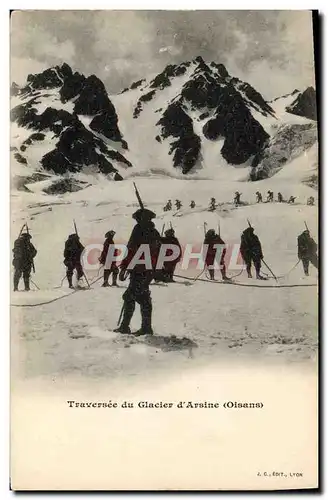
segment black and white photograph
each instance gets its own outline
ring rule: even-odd
[[[316,13],[309,10],[15,10],[10,12],[10,214],[11,236],[11,483],[14,490],[295,490],[318,488],[317,433],[319,246],[319,157],[315,49]]]

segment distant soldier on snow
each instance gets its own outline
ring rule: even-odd
[[[213,196],[210,201],[209,208],[208,210],[210,211],[214,211],[216,208],[216,200]]]
[[[283,198],[282,194],[279,192],[278,192],[277,196],[277,200],[280,204],[281,203],[284,201]]]
[[[141,327],[134,335],[152,335],[152,304],[149,286],[154,276],[158,255],[161,243],[161,237],[154,224],[151,219],[155,218],[156,214],[148,209],[140,208],[132,216],[137,222],[133,229],[127,246],[128,250],[128,256],[121,262],[119,278],[125,280],[127,272],[130,276],[130,283],[123,295],[124,306],[123,307],[123,316],[121,324],[113,331],[125,334],[131,334],[130,323],[135,310],[136,301],[140,306],[142,321]],[[128,269],[129,264],[138,251],[140,245],[148,245],[150,253],[152,269],[148,269],[146,264],[140,263],[135,265],[132,269]]]
[[[176,238],[174,229],[172,228],[165,231],[165,235],[162,239],[162,244],[175,245],[179,248],[180,254],[177,258],[172,261],[164,261],[164,267],[163,271],[164,281],[169,282],[174,282],[173,278],[176,266],[181,259],[182,255],[182,251],[181,246],[178,239]],[[168,249],[166,253],[167,256],[172,255],[173,251]]]
[[[83,269],[81,263],[81,256],[84,250],[84,247],[81,243],[79,237],[76,233],[74,233],[69,235],[69,236],[65,243],[64,254],[64,263],[67,269],[66,276],[69,284],[69,288],[74,288],[72,283],[73,273],[75,269],[77,273],[77,279],[80,280],[84,274]]]
[[[234,202],[235,206],[239,206],[241,203],[240,196],[241,198],[241,192],[240,194],[237,190],[235,193],[234,200]]]
[[[314,267],[318,270],[318,266],[317,245],[312,237],[311,237],[308,229],[301,233],[298,237],[298,257],[302,262],[305,276],[309,276],[309,263],[311,262]]]
[[[31,242],[31,235],[28,233],[23,233],[16,239],[14,243],[13,254],[13,265],[15,269],[14,276],[14,291],[18,291],[19,281],[22,275],[24,281],[25,291],[30,291],[30,276],[33,265],[33,260],[37,253],[37,251]]]
[[[172,210],[172,201],[170,200],[168,200],[164,209],[164,211],[168,211]]]
[[[258,236],[254,234],[254,227],[249,227],[244,230],[241,236],[240,252],[245,263],[247,272],[249,278],[252,278],[251,269],[252,261],[256,271],[256,279],[265,279],[260,275],[261,263],[263,256],[261,244]]]
[[[294,196],[290,196],[289,200],[288,201],[289,204],[294,204],[296,197]]]
[[[180,200],[176,200],[175,203],[176,209],[179,210],[180,210],[180,209],[182,206],[182,204]]]
[[[107,268],[106,263],[108,252],[110,245],[114,245],[114,241],[113,238],[116,233],[112,230],[105,233],[105,238],[106,238],[104,243],[102,252],[99,261],[104,267],[104,281],[101,287],[108,287],[109,283],[108,281],[111,273],[112,275],[112,286],[117,286],[117,278],[119,271],[115,262],[109,262],[110,266],[111,267]],[[115,252],[111,255],[114,256]]]
[[[207,253],[205,260],[206,267],[209,268],[210,279],[213,280],[215,279],[215,274],[214,263],[216,259],[220,256],[220,260],[219,264],[222,277],[223,280],[227,280],[226,271],[225,260],[226,250],[224,247],[225,243],[219,235],[215,233],[215,229],[209,229],[205,235],[204,244],[208,245]],[[215,247],[215,245],[220,245],[220,247]]]
[[[274,193],[272,191],[268,190],[267,195],[267,202],[273,202],[274,200]]]
[[[314,205],[315,200],[313,196],[310,196],[307,200],[307,205],[312,206]]]
[[[196,205],[194,200],[193,199],[190,203],[190,208],[193,208],[191,209],[195,208]]]
[[[262,195],[258,190],[256,193],[256,201],[257,203],[261,203],[263,201],[262,196]]]

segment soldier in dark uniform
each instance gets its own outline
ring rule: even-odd
[[[205,264],[209,269],[210,279],[213,280],[215,279],[215,269],[211,266],[214,266],[215,259],[220,255],[220,269],[223,280],[227,280],[226,272],[225,259],[226,249],[222,247],[225,245],[225,244],[221,237],[215,233],[215,229],[209,229],[206,233],[204,241],[204,244],[208,245],[207,254],[206,253]],[[220,247],[215,247],[215,245],[221,245],[221,254],[220,253]]]
[[[311,262],[314,267],[318,270],[318,266],[317,245],[312,237],[311,239],[309,230],[305,230],[302,234],[298,236],[298,257],[302,262],[305,276],[309,276],[309,263]]]
[[[176,208],[177,210],[181,210],[179,209],[183,206],[182,205],[181,201],[177,199],[175,202]]]
[[[33,264],[33,260],[37,253],[37,251],[31,242],[31,235],[28,233],[23,233],[16,239],[14,243],[13,254],[13,265],[15,269],[14,276],[14,291],[18,291],[19,281],[22,275],[24,281],[25,291],[30,291],[30,286],[29,282],[30,280],[30,276]]]
[[[101,287],[108,287],[110,282],[108,282],[111,272],[112,274],[112,286],[117,286],[117,278],[119,271],[117,266],[115,262],[110,262],[110,268],[106,268],[106,261],[108,252],[110,245],[114,245],[113,238],[116,232],[112,230],[105,234],[105,238],[106,238],[104,243],[102,252],[99,261],[104,267],[105,265],[104,272],[104,281]],[[113,257],[115,255],[115,251],[114,253]]]
[[[209,208],[208,210],[210,211],[214,211],[216,208],[216,201],[214,197],[212,197],[210,201]]]
[[[267,195],[267,202],[273,202],[274,198],[274,193],[272,191],[268,190]]]
[[[289,204],[294,204],[296,197],[294,196],[290,196],[289,200],[288,201]]]
[[[249,279],[252,278],[251,269],[252,261],[256,271],[256,279],[265,279],[260,275],[261,263],[263,256],[261,244],[258,236],[254,234],[254,228],[250,227],[244,230],[241,236],[240,252],[245,263]]]
[[[240,194],[237,190],[235,193],[234,202],[235,206],[239,206],[241,201],[240,202],[241,192]]]
[[[181,246],[178,239],[176,238],[174,229],[172,228],[165,231],[165,235],[162,239],[162,244],[176,245],[180,249],[180,254],[177,258],[172,261],[164,261],[164,267],[163,271],[164,281],[169,282],[174,282],[173,278],[175,270],[177,263],[181,260],[182,252]],[[172,255],[173,251],[167,250],[166,255]]]
[[[257,203],[261,203],[263,200],[262,195],[258,190],[256,193],[256,201]]]
[[[282,194],[279,192],[278,191],[277,198],[278,202],[281,203],[284,201],[283,198]]]
[[[69,284],[69,288],[74,288],[72,283],[72,279],[74,270],[76,269],[78,281],[82,278],[84,274],[83,269],[81,263],[81,256],[85,247],[81,243],[78,235],[74,233],[70,235],[65,243],[64,256],[64,263],[67,268],[66,276]]]
[[[194,200],[193,199],[190,203],[190,208],[193,208],[191,209],[195,208],[195,204],[196,205]]]
[[[127,246],[128,254],[121,264],[119,278],[124,281],[127,272],[130,277],[130,283],[123,295],[124,306],[122,323],[113,331],[125,334],[131,334],[130,324],[135,308],[136,301],[140,306],[142,321],[141,328],[133,335],[152,335],[152,304],[149,286],[154,276],[159,251],[161,243],[161,237],[154,224],[151,219],[156,217],[155,213],[145,208],[139,208],[133,215],[137,223],[133,229]],[[151,269],[148,269],[146,264],[141,263],[130,268],[131,261],[141,245],[149,245],[149,249],[151,258]]]

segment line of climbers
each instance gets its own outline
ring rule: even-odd
[[[174,270],[182,256],[181,247],[172,228],[166,231],[164,239],[158,232],[152,219],[156,217],[155,213],[144,207],[137,189],[134,184],[140,207],[132,216],[136,222],[127,244],[127,254],[117,269],[116,263],[112,263],[110,269],[105,269],[103,286],[108,286],[108,280],[111,272],[113,276],[113,285],[117,284],[117,274],[121,282],[129,276],[129,284],[122,297],[123,304],[119,320],[119,327],[114,331],[124,334],[131,334],[130,324],[135,310],[135,303],[140,304],[141,318],[141,328],[133,335],[152,335],[152,301],[149,287],[152,280],[173,282]],[[14,244],[13,254],[14,278],[14,290],[17,291],[20,278],[23,273],[26,292],[30,289],[29,283],[31,271],[34,266],[33,260],[37,252],[32,243],[27,224],[24,224],[20,234]],[[249,222],[249,227],[242,232],[240,250],[247,269],[248,277],[251,278],[251,267],[254,263],[257,279],[262,279],[260,272],[263,255],[260,241]],[[75,229],[75,234],[71,234],[65,243],[64,254],[64,263],[67,270],[66,274],[70,287],[72,287],[72,276],[75,269],[78,277],[85,276],[81,263],[81,259],[84,248],[80,241],[74,221]],[[317,246],[307,229],[298,238],[298,256],[303,262],[304,272],[307,276],[310,262],[318,269]],[[214,272],[211,268],[215,260],[214,245],[224,245],[224,241],[211,228],[205,234],[204,242],[209,246],[205,263],[210,272],[210,278],[214,280]],[[174,261],[166,263],[161,270],[156,269],[161,245],[166,242],[174,242],[180,249],[179,255]],[[138,253],[141,245],[147,245],[150,254],[151,266],[139,261],[135,266],[129,266],[132,260]],[[110,246],[114,244],[115,231],[108,231],[106,234],[100,261],[105,263]],[[222,266],[221,271],[223,279],[227,279],[223,252],[221,259]],[[26,226],[26,233],[21,232]],[[161,271],[161,277],[157,274]]]
[[[38,252],[31,242],[32,235],[24,232],[15,241],[13,250],[14,282],[14,291],[18,290],[19,279],[23,276],[26,291],[30,290],[29,282],[34,259]],[[261,242],[255,233],[253,227],[247,227],[241,235],[240,252],[246,267],[248,277],[252,279],[251,266],[253,262],[257,279],[263,279],[260,274],[261,264],[263,257]],[[66,277],[70,288],[74,288],[72,281],[74,270],[79,281],[84,275],[81,259],[84,248],[77,233],[73,233],[66,240],[64,250],[64,264],[66,268]],[[155,270],[153,278],[155,282],[174,282],[175,269],[182,256],[181,246],[173,228],[165,230],[164,236],[158,236],[158,247],[163,244],[176,245],[179,249],[179,255],[173,260],[163,262],[163,269]],[[308,276],[309,265],[310,261],[314,267],[318,268],[317,245],[307,229],[298,236],[298,258],[303,264],[304,274]],[[205,264],[209,271],[210,279],[215,279],[213,266],[216,257],[217,245],[224,247],[225,243],[219,234],[213,229],[208,229],[205,234],[204,243],[208,247],[205,259]],[[105,266],[108,252],[111,245],[115,245],[114,239],[115,231],[111,230],[106,233],[102,251],[99,259],[100,265]],[[117,286],[117,280],[119,272],[116,262],[111,262],[111,267],[104,269],[103,282],[102,287],[108,287],[110,275],[112,275],[112,286]],[[138,224],[142,226],[150,211],[145,209],[143,214],[136,212],[133,216],[138,222],[128,244],[135,246],[135,234],[138,234]],[[225,261],[226,249],[224,248],[220,257],[220,268],[222,279],[227,280]],[[142,245],[144,234],[144,229],[138,237]],[[166,255],[171,256],[174,252],[168,248]]]
[[[270,203],[274,202],[274,195],[273,191],[268,190],[266,199],[264,202],[261,192],[257,191],[255,194],[256,198],[256,203]],[[295,202],[296,196],[290,196],[288,200],[284,199],[284,198],[281,192],[277,192],[277,203],[283,203],[294,204]],[[234,196],[233,203],[236,207],[242,205],[241,196],[243,194],[236,191]],[[208,211],[214,211],[219,205],[214,197],[211,197],[209,204]],[[169,199],[163,208],[163,212],[171,211],[173,206],[172,201]],[[181,200],[176,199],[174,203],[176,210],[178,211],[183,207]],[[307,205],[312,206],[315,204],[315,200],[313,196],[310,196],[307,200]],[[189,207],[193,209],[196,208],[196,204],[194,200],[191,200]]]

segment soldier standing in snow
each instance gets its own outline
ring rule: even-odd
[[[277,197],[277,201],[280,203],[284,201],[283,198],[282,194],[279,192],[278,191]]]
[[[267,202],[273,202],[274,200],[274,193],[272,191],[268,190],[267,195]]]
[[[225,243],[220,236],[216,234],[214,229],[209,229],[205,235],[204,244],[209,246],[208,247],[205,260],[206,267],[209,268],[210,279],[213,280],[215,279],[215,270],[213,267],[216,259],[217,253],[221,255],[220,260],[220,267],[222,278],[223,280],[227,280],[226,272],[225,259],[226,250],[224,247]],[[222,250],[220,254],[220,248],[216,247],[216,245],[220,245]]]
[[[77,273],[77,279],[80,280],[84,274],[83,269],[81,263],[81,256],[85,247],[81,243],[78,235],[75,233],[69,236],[65,243],[64,254],[64,263],[67,268],[66,276],[69,284],[69,288],[73,288],[72,280],[74,269]]]
[[[256,193],[256,201],[257,203],[261,203],[263,201],[262,196],[262,195],[258,190]]]
[[[234,202],[235,206],[239,206],[240,205],[240,201],[241,193],[240,194],[237,190],[235,193]]]
[[[301,233],[298,237],[298,257],[302,262],[305,276],[309,276],[309,263],[311,262],[314,267],[318,270],[318,266],[317,245],[312,237],[311,237],[308,229]]]
[[[312,206],[314,205],[314,201],[315,201],[313,196],[310,196],[307,200],[307,205]]]
[[[182,204],[180,200],[176,200],[175,205],[176,205],[176,209],[179,210],[180,210],[180,209],[182,206]]]
[[[162,244],[175,245],[180,248],[180,254],[175,260],[171,261],[165,261],[164,264],[163,274],[164,276],[164,281],[169,282],[174,282],[173,278],[175,270],[177,263],[181,260],[182,252],[181,246],[178,239],[176,238],[174,229],[171,228],[165,231],[165,235],[162,239]],[[167,256],[172,255],[172,251],[167,251],[166,254]]]
[[[110,267],[106,269],[106,261],[110,245],[114,245],[113,238],[116,232],[112,230],[105,233],[105,238],[106,238],[104,243],[102,252],[99,261],[104,267],[104,281],[101,287],[108,287],[110,282],[108,282],[111,272],[112,274],[112,286],[117,286],[117,277],[119,272],[115,262],[110,262]],[[113,255],[114,257],[114,252]]]
[[[23,233],[16,239],[14,243],[13,254],[13,265],[15,269],[14,276],[14,291],[18,291],[19,281],[22,275],[24,280],[25,292],[30,290],[29,280],[30,282],[30,276],[33,265],[33,260],[37,253],[37,251],[31,242],[31,235],[28,233]]]
[[[195,208],[195,202],[193,199],[190,203],[190,208],[193,208],[191,209]]]
[[[210,201],[209,208],[208,210],[210,211],[214,211],[216,208],[216,201],[214,197],[212,197]]]
[[[256,271],[256,279],[265,279],[260,275],[261,263],[263,256],[261,244],[258,236],[254,234],[254,227],[249,227],[245,230],[244,230],[241,236],[240,252],[245,263],[247,272],[249,278],[252,278],[251,269],[252,261]]]
[[[130,276],[130,283],[123,295],[123,316],[121,324],[113,331],[125,334],[131,334],[130,323],[135,310],[136,301],[140,306],[142,321],[141,328],[133,335],[152,335],[152,304],[149,286],[153,279],[161,243],[161,237],[152,220],[157,215],[153,212],[144,208],[139,194],[136,187],[135,187],[140,207],[132,216],[137,222],[133,229],[127,246],[128,254],[121,264],[119,278],[125,281],[127,272]],[[133,266],[132,260],[138,251],[141,245],[147,245],[151,258],[151,262],[147,264],[147,258],[144,263],[139,263]]]

